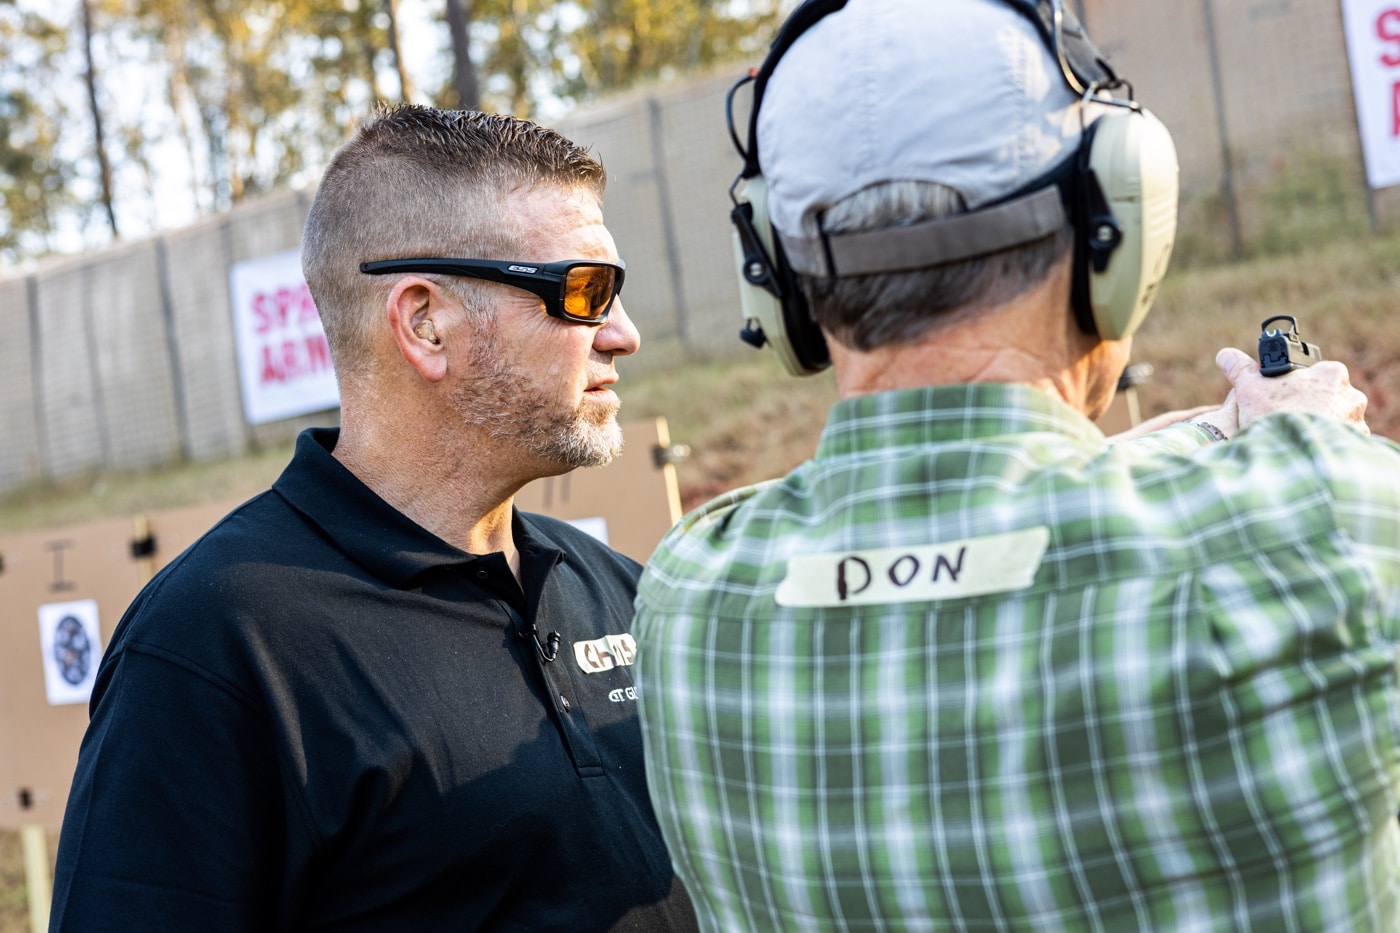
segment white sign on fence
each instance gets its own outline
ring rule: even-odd
[[[87,702],[90,697],[102,652],[97,602],[89,599],[41,605],[38,609],[45,684],[48,702],[53,705]]]
[[[248,423],[257,424],[339,407],[339,396],[327,342],[316,308],[302,274],[299,251],[293,250],[235,264],[230,269],[230,285],[244,412]]]
[[[1356,109],[1368,183],[1374,189],[1400,184],[1400,0],[1341,0]]]

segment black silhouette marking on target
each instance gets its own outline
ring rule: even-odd
[[[80,620],[73,616],[64,616],[55,627],[53,651],[62,679],[69,684],[76,686],[84,682],[87,677],[91,660],[91,643]]]

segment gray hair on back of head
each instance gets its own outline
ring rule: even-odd
[[[880,347],[916,342],[934,328],[1002,303],[1041,283],[1072,246],[1072,229],[1068,224],[1059,231],[1032,242],[987,255],[916,270],[841,278],[798,275],[798,280],[808,300],[814,319],[835,339],[847,347],[866,352]],[[874,231],[965,213],[965,201],[955,189],[933,182],[903,180],[867,186],[824,210],[821,227],[828,233]]]

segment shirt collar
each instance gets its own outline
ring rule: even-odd
[[[978,383],[927,387],[857,396],[840,400],[832,407],[815,455],[818,460],[882,449],[958,441],[985,440],[1016,434],[1052,432],[1099,447],[1107,443],[1102,431],[1089,419],[1046,391],[1025,385],[1002,383]]]
[[[298,435],[292,460],[272,488],[311,523],[320,528],[334,545],[363,568],[390,585],[402,587],[426,571],[440,567],[469,564],[486,555],[471,555],[438,537],[383,500],[331,454],[339,438],[338,428],[311,428]],[[561,549],[543,531],[517,511],[511,523],[517,546],[524,554],[533,543],[544,554]]]

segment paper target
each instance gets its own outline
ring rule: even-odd
[[[101,652],[97,604],[93,599],[43,605],[38,610],[47,700],[52,705],[86,702],[90,696]]]

